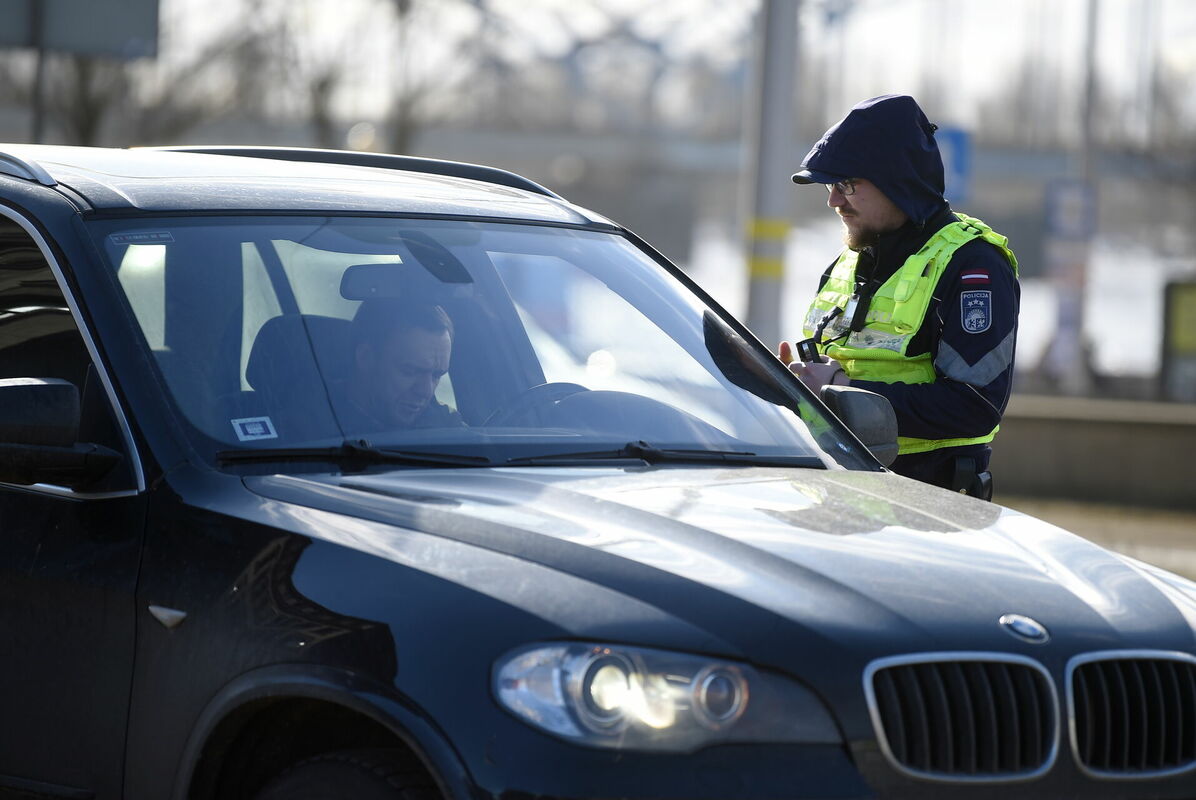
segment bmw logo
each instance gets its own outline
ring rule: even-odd
[[[1027,616],[1016,614],[1006,614],[1000,617],[999,622],[1003,629],[1015,637],[1034,644],[1042,644],[1047,642],[1050,638],[1048,630],[1042,624]]]

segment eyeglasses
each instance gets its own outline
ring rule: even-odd
[[[856,181],[859,179],[851,178],[847,178],[841,181],[830,184],[824,184],[828,192],[833,192],[836,188],[844,196],[850,196],[856,192]]]

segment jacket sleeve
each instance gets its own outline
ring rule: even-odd
[[[981,240],[974,240],[957,250],[936,289],[924,324],[932,327],[930,350],[938,378],[934,383],[914,384],[851,380],[851,385],[884,395],[896,411],[900,436],[930,439],[976,437],[989,433],[1000,421],[1008,401],[1012,385],[1020,292],[1015,274],[1000,250]]]

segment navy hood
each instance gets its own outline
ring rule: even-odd
[[[884,95],[866,100],[854,106],[846,116],[828,130],[803,159],[802,169],[792,176],[793,182],[829,184],[848,178],[864,178],[873,183],[916,224],[921,225],[945,206],[943,163],[933,132],[938,128],[930,122],[912,97],[904,95]]]

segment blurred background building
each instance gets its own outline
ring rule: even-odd
[[[12,36],[0,53],[0,140],[119,146],[170,143],[251,143],[373,150],[485,163],[520,172],[638,232],[686,269],[734,314],[750,319],[744,235],[753,149],[745,133],[760,45],[756,30],[766,2],[795,4],[792,113],[781,123],[792,142],[788,161],[772,170],[784,181],[819,135],[859,100],[883,93],[912,93],[941,129],[952,203],[1009,236],[1021,262],[1023,282],[1018,392],[1083,398],[1196,403],[1196,4],[1186,0],[607,0],[157,0],[105,0],[88,7],[155,10],[156,43],[139,41],[116,55],[47,48],[42,55]],[[792,339],[819,275],[839,248],[839,226],[819,190],[791,187],[780,308],[781,331]],[[0,11],[11,19],[39,3],[77,3],[81,0],[1,0]],[[1191,498],[1161,505],[1196,505]]]

